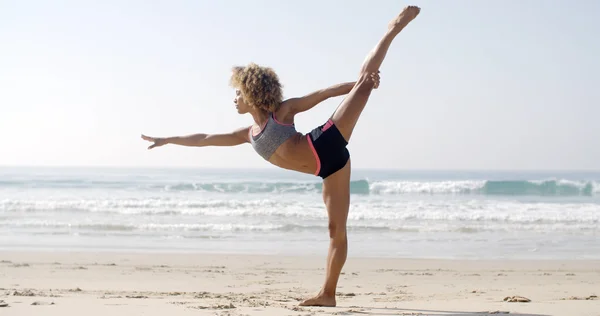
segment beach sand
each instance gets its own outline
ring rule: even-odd
[[[176,254],[29,252],[0,252],[0,307],[0,316],[45,315],[51,316],[136,315],[387,315],[487,315],[491,314],[530,315],[599,316],[600,309],[600,261],[485,261],[349,258],[339,284],[338,308],[297,307],[299,301],[317,292],[323,281],[325,257],[292,257],[198,254]],[[507,302],[505,298],[515,296],[527,297],[531,302]]]

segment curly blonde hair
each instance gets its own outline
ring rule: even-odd
[[[269,112],[274,112],[279,106],[283,100],[282,86],[276,73],[270,67],[262,67],[254,63],[244,66],[237,66],[233,67],[230,82],[231,86],[240,90],[244,100],[251,106]]]

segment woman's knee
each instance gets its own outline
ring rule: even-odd
[[[370,94],[373,89],[374,89],[375,83],[375,82],[371,76],[371,73],[363,71],[360,75],[357,82],[356,83],[356,92],[359,93],[366,94]]]
[[[336,241],[343,242],[346,240],[347,236],[346,229],[346,225],[344,224],[338,223],[331,221],[330,221],[328,226],[329,230],[330,239],[332,239]]]

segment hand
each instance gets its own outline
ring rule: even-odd
[[[377,89],[379,86],[380,82],[380,78],[379,73],[380,73],[379,69],[376,73],[372,73],[370,74],[370,78],[373,82],[374,84],[373,89]]]
[[[154,143],[147,148],[150,149],[157,147],[162,146],[168,143],[166,139],[164,138],[158,138],[141,135],[142,139],[146,140],[147,141],[153,142]]]

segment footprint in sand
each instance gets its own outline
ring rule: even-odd
[[[563,298],[560,300],[598,300],[598,296],[594,295],[590,295],[592,296],[584,297],[580,297],[572,296],[567,298]]]
[[[226,269],[226,266],[206,266],[206,268],[219,269]]]
[[[152,268],[148,267],[135,267],[135,270],[140,271],[152,271]]]
[[[234,309],[237,307],[230,303],[226,305],[218,304],[220,305],[206,306],[190,306],[187,308],[196,309],[216,309],[220,310],[225,309]]]
[[[508,302],[522,302],[526,303],[527,302],[531,302],[531,300],[525,297],[519,296],[514,296],[510,297],[506,297],[502,300]]]
[[[355,310],[350,309],[350,310],[335,312],[332,313],[332,315],[352,315],[356,313],[364,313],[363,311]]]
[[[20,292],[18,291],[14,291],[12,295],[15,296],[23,296],[30,297],[37,296],[35,295],[37,294],[30,290],[25,290]]]
[[[354,293],[338,293],[338,296],[343,297],[353,297],[357,295]]]

